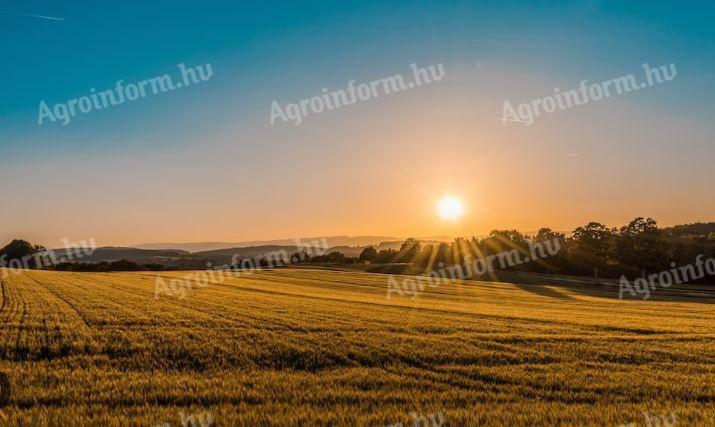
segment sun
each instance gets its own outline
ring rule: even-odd
[[[437,207],[437,211],[439,215],[442,219],[449,220],[456,220],[463,214],[464,210],[462,202],[458,198],[451,196],[443,196],[438,202]]]

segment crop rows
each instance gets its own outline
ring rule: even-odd
[[[416,298],[394,296],[386,298],[387,276],[345,271],[283,269],[237,275],[202,287],[194,286],[183,299],[165,295],[155,298],[155,274],[146,272],[93,274],[38,271],[13,272],[3,277],[0,317],[0,369],[12,382],[11,402],[0,409],[0,425],[181,425],[181,414],[210,413],[216,425],[385,425],[401,422],[412,425],[409,413],[443,414],[447,425],[525,425],[529,424],[604,425],[643,422],[642,412],[675,414],[683,425],[715,425],[715,328],[713,300],[687,298],[640,301],[618,300],[611,292],[561,286],[516,285],[496,282],[454,282],[427,289]],[[161,273],[166,281],[185,276],[186,272]]]

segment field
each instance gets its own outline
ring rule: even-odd
[[[0,369],[12,383],[10,401],[0,408],[0,425],[179,425],[190,416],[222,426],[301,425],[414,425],[411,412],[433,419],[446,425],[646,425],[643,414],[675,414],[678,425],[715,425],[715,299],[671,292],[645,300],[618,300],[615,291],[587,285],[518,285],[496,282],[457,281],[426,289],[415,299],[397,296],[386,299],[387,276],[357,272],[299,269],[285,269],[244,274],[190,290],[184,299],[165,295],[155,299],[155,274],[146,272],[97,274],[38,271],[10,272],[3,278],[0,317]],[[162,273],[167,280],[187,272]]]

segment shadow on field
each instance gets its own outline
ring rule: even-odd
[[[519,289],[545,297],[564,300],[574,300],[570,295],[566,294],[560,290],[554,289],[554,287],[550,285],[544,284],[535,284],[513,283]]]
[[[12,392],[11,385],[8,375],[0,371],[0,408],[9,405],[11,401]]]
[[[514,284],[519,289],[542,296],[557,299],[568,300],[573,298],[565,292],[597,298],[619,299],[620,286],[618,282],[604,280],[600,283],[595,283],[595,279],[563,277],[519,272],[500,271],[495,273],[498,281]],[[644,299],[644,295],[631,295],[627,290],[623,294],[623,299],[647,302],[652,301],[663,301],[708,304],[715,304],[715,287],[706,285],[674,285],[668,288],[658,287],[650,292],[649,299]]]

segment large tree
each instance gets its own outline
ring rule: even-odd
[[[376,259],[378,254],[377,250],[373,247],[371,246],[367,246],[361,253],[359,257],[360,261],[365,262],[372,262]]]
[[[0,267],[7,266],[27,268],[37,268],[35,256],[40,253],[46,251],[45,247],[38,245],[34,245],[24,240],[13,240],[13,241],[1,249],[0,250]]]
[[[671,245],[664,239],[656,221],[651,218],[638,217],[620,229],[616,245],[616,255],[620,263],[624,266],[638,270],[641,274],[645,275],[646,271],[656,271],[666,269],[671,258]]]
[[[573,244],[570,252],[576,261],[586,265],[593,269],[594,276],[598,282],[599,279],[599,272],[608,265],[609,261],[612,257],[614,244],[615,230],[607,228],[602,224],[595,222],[591,222],[586,225],[575,229],[573,234],[572,241]]]
[[[421,242],[417,239],[413,238],[409,238],[404,242],[403,242],[398,253],[397,260],[400,262],[405,262],[409,263],[415,261],[421,249]]]

